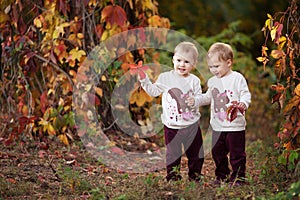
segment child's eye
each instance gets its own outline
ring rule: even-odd
[[[213,65],[208,67],[211,69],[214,68],[218,68],[220,66],[218,65]]]
[[[186,64],[189,64],[189,61],[185,61]]]

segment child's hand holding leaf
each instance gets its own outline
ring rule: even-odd
[[[231,123],[234,119],[238,118],[237,117],[238,112],[241,112],[244,116],[244,113],[247,108],[245,104],[240,102],[234,101],[233,101],[231,106],[229,108],[228,106],[227,113],[227,121],[228,119]]]

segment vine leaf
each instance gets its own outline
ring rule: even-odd
[[[244,109],[240,107],[238,107],[238,103],[237,101],[233,101],[231,106],[228,107],[227,112],[227,120],[231,122],[237,118],[238,112],[242,113],[243,115],[244,113]]]
[[[148,69],[150,67],[146,66],[143,66],[143,62],[141,60],[140,62],[139,60],[138,65],[134,64],[129,64],[130,69],[130,73],[133,75],[138,74],[142,80],[143,79],[146,78],[146,75],[144,71]]]
[[[101,21],[102,22],[106,22],[112,25],[112,24],[116,24],[120,26],[120,27],[124,26],[127,20],[126,12],[125,12],[123,8],[117,5],[108,5],[102,10]]]
[[[131,103],[129,104],[133,104],[136,103],[136,105],[140,107],[142,106],[147,102],[151,102],[153,99],[153,97],[149,96],[143,89],[141,90],[136,90],[131,94],[129,102]]]

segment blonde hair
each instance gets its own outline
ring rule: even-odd
[[[191,54],[193,60],[189,60],[190,63],[194,66],[196,65],[198,57],[198,51],[196,47],[193,43],[189,42],[182,42],[180,43],[176,46],[174,50],[174,54],[178,53]]]
[[[207,58],[214,54],[218,54],[218,57],[219,61],[227,61],[229,58],[232,62],[233,60],[233,51],[232,47],[228,44],[220,42],[219,42],[212,44],[208,51],[207,56]]]

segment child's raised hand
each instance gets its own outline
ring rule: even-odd
[[[140,60],[136,66],[136,64],[132,64],[128,65],[130,66],[130,73],[133,75],[138,74],[138,79],[141,80],[145,79],[146,77],[146,73],[144,71],[148,69],[148,66],[143,66],[143,62],[141,61]]]

